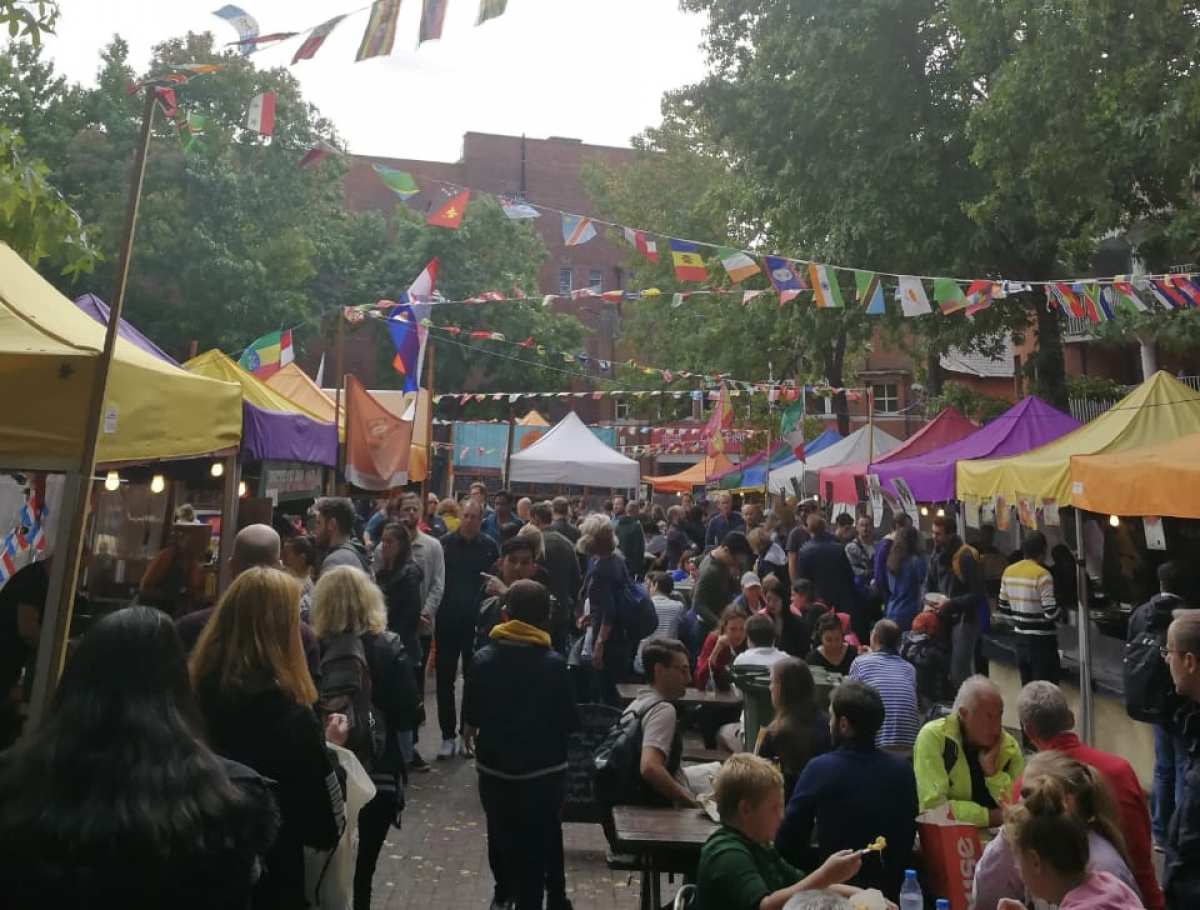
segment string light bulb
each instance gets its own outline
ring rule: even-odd
[[[1120,519],[1118,515],[1113,514],[1109,516],[1109,525],[1114,528],[1120,527]]]
[[[104,487],[106,491],[113,492],[117,491],[120,486],[120,478],[119,473],[115,470],[111,470],[107,472],[104,483]]]
[[[921,516],[926,517],[929,515],[929,509],[925,506],[920,506],[920,512]]]
[[[240,481],[238,487],[238,494],[240,498],[244,498],[247,494],[247,486],[245,481]]]
[[[945,508],[938,508],[936,512],[937,517],[945,517]]]
[[[152,478],[150,485],[150,491],[155,494],[161,494],[165,489],[165,477],[161,474],[155,474]]]
[[[224,472],[224,466],[222,461],[216,461],[211,466],[210,473],[213,478],[219,478],[223,476]]]

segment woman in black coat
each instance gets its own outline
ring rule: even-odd
[[[239,575],[226,592],[201,635],[190,660],[191,674],[214,749],[273,780],[282,822],[277,842],[266,858],[266,870],[255,891],[253,907],[286,910],[305,907],[304,846],[328,851],[337,845],[345,825],[343,795],[324,739],[342,744],[346,737],[345,719],[332,716],[323,728],[313,708],[318,696],[306,663],[300,635],[298,583],[280,570],[255,567]]]
[[[204,742],[200,715],[192,695],[184,653],[172,620],[156,609],[136,606],[106,616],[90,630],[69,661],[57,695],[55,710],[35,733],[0,756],[0,900],[6,908],[173,908],[179,910],[244,910],[279,823],[275,803],[265,781],[252,770],[219,757]]]

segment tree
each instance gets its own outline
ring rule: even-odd
[[[0,25],[6,25],[10,39],[26,39],[34,46],[40,46],[42,36],[47,33],[53,33],[59,12],[57,0],[0,0]]]

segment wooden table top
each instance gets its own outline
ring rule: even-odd
[[[725,692],[715,691],[704,691],[689,687],[683,697],[679,699],[674,703],[685,705],[741,705],[743,700],[741,693],[734,689]],[[631,702],[642,695],[650,691],[650,686],[645,684],[629,683],[617,684],[617,691],[620,698],[627,703]]]
[[[700,809],[682,808],[654,808],[631,806],[615,806],[612,810],[616,841],[619,849],[634,852],[657,849],[686,849],[698,851],[718,826]]]

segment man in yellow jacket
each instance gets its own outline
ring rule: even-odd
[[[1002,728],[1003,699],[997,686],[985,676],[978,675],[968,678],[960,687],[951,714],[926,724],[919,733],[914,748],[914,764],[920,809],[924,811],[948,802],[956,820],[982,827],[996,827],[1003,822],[1003,806],[1010,799],[1014,781],[1022,774],[1024,763],[1019,743]]]

